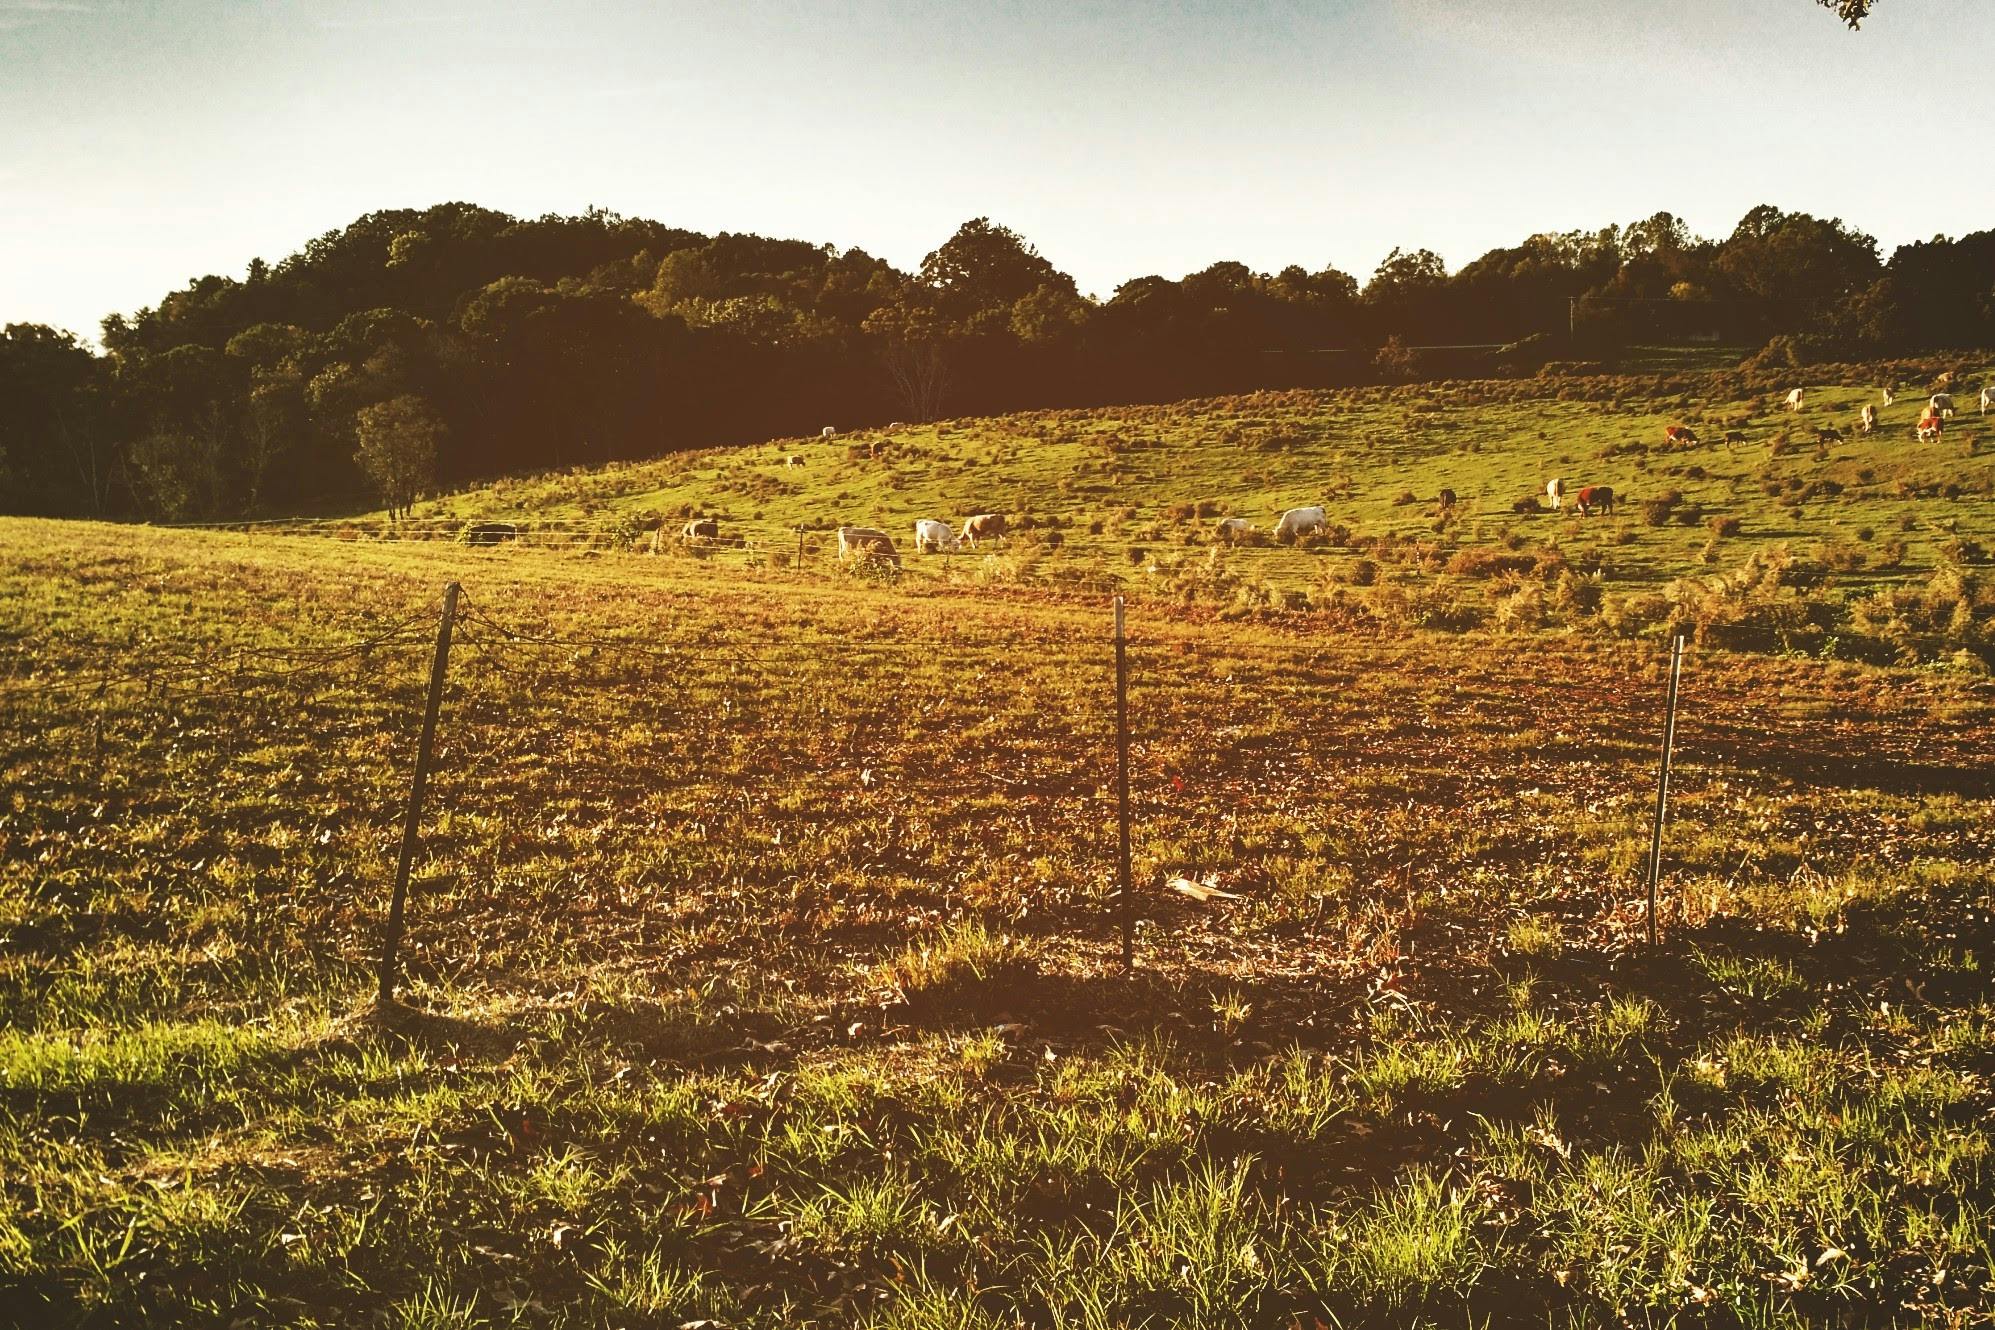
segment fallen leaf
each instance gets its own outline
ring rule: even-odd
[[[1211,885],[1180,876],[1172,878],[1167,885],[1173,890],[1201,903],[1215,900],[1241,900],[1239,895]]]

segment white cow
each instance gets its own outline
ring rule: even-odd
[[[1555,511],[1561,509],[1564,492],[1564,483],[1562,478],[1553,478],[1547,482],[1546,492]]]
[[[1933,394],[1929,400],[1929,407],[1932,413],[1937,414],[1942,420],[1951,418],[1954,413],[1954,401],[1950,394],[1942,392]]]
[[[838,432],[835,427],[827,425],[821,429],[821,438],[828,440],[835,438]]]
[[[954,552],[959,546],[958,538],[950,525],[936,519],[919,519],[914,525],[916,550],[921,553]]]
[[[1799,387],[1792,389],[1785,397],[1785,408],[1791,411],[1798,411],[1802,409],[1804,402],[1804,389]]]
[[[1310,532],[1319,530],[1326,524],[1327,516],[1324,508],[1318,506],[1289,509],[1282,513],[1274,530],[1274,535],[1277,540],[1287,537],[1298,538]]]
[[[1245,532],[1249,529],[1249,525],[1244,519],[1237,517],[1221,517],[1218,522],[1215,529],[1216,538],[1223,540]]]
[[[837,529],[838,556],[841,563],[852,557],[880,556],[897,568],[900,566],[900,559],[891,539],[885,532],[876,528],[842,526]]]
[[[1869,434],[1874,430],[1877,422],[1877,407],[1873,404],[1866,404],[1861,408],[1858,425],[1860,433]]]
[[[1988,386],[1981,390],[1979,400],[1980,414],[1986,416],[1991,405],[1995,405],[1995,386]]]
[[[1892,387],[1886,387],[1881,390],[1882,404],[1886,407],[1893,405],[1895,400],[1895,394]]]

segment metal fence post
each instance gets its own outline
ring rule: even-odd
[[[417,756],[408,803],[399,858],[379,968],[379,1002],[384,1008],[392,1002],[397,979],[398,951],[402,933],[407,888],[417,843],[422,801],[426,785],[444,683],[460,585],[453,581],[444,588],[441,614]]]
[[[1648,870],[1647,897],[1647,927],[1649,944],[1654,945],[1658,939],[1658,900],[1663,834],[1670,780],[1677,706],[1685,638],[1679,633],[1672,642],[1666,697],[1665,717]]]
[[[1116,669],[1116,723],[1118,756],[1117,781],[1119,831],[1119,854],[1118,858],[1123,962],[1125,972],[1132,972],[1134,963],[1135,906],[1131,873],[1129,777],[1129,750],[1127,700],[1127,664],[1124,597],[1114,597],[1114,634]]]

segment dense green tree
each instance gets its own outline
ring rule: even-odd
[[[433,485],[444,424],[421,398],[405,394],[362,409],[357,416],[357,462],[375,488],[392,519],[406,516],[419,496]]]
[[[73,513],[98,517],[108,512],[123,460],[112,418],[108,369],[71,335],[42,325],[12,324],[0,330],[0,489],[7,497],[5,510],[39,513]]]
[[[937,308],[974,331],[989,326],[991,320],[1008,321],[1014,305],[1047,287],[1057,294],[1076,295],[1074,279],[1058,270],[1017,233],[982,216],[963,223],[949,240],[923,258],[918,281],[934,293]]]
[[[735,233],[707,236],[604,212],[525,218],[457,203],[368,214],[273,264],[253,260],[240,279],[205,275],[132,316],[105,319],[102,356],[53,330],[15,327],[0,336],[0,502],[11,511],[204,517],[349,504],[370,491],[358,458],[362,412],[401,398],[419,398],[434,419],[435,479],[445,482],[888,420],[1357,381],[1389,374],[1520,372],[1559,354],[1591,359],[1631,340],[1719,337],[1758,345],[1774,335],[1890,352],[1995,341],[1995,241],[1988,233],[1903,247],[1882,265],[1874,241],[1837,220],[1756,207],[1722,240],[1695,237],[1672,212],[1594,231],[1540,234],[1480,256],[1453,273],[1429,250],[1394,250],[1363,287],[1342,271],[1291,266],[1271,275],[1227,259],[1181,277],[1137,276],[1095,302],[1020,235],[983,217],[964,223],[908,274],[863,251]]]

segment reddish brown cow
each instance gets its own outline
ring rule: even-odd
[[[1666,426],[1665,433],[1666,443],[1677,446],[1695,446],[1698,442],[1698,437],[1693,431],[1686,427],[1675,425]]]
[[[1596,507],[1602,513],[1610,515],[1614,512],[1615,496],[1611,487],[1603,486],[1588,486],[1579,490],[1575,497],[1575,506],[1580,515],[1589,516]]]
[[[1004,514],[986,513],[972,516],[965,521],[961,536],[962,542],[974,547],[979,541],[1002,537],[1008,528]]]

